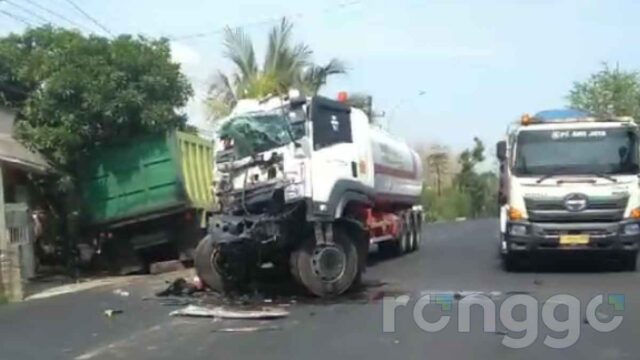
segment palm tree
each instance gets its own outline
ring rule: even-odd
[[[339,60],[333,59],[325,65],[317,65],[311,62],[312,51],[305,43],[292,44],[292,33],[293,25],[284,17],[279,25],[274,27],[269,33],[267,51],[261,68],[258,64],[253,44],[249,36],[242,29],[225,29],[223,45],[225,49],[224,56],[234,64],[235,70],[231,76],[219,71],[216,73],[209,91],[207,103],[211,118],[216,119],[227,115],[236,104],[239,99],[248,98],[262,98],[269,95],[277,95],[286,93],[290,88],[297,88],[307,95],[315,95],[326,82],[329,76],[346,73],[346,66]]]

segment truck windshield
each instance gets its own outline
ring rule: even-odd
[[[300,115],[295,113],[289,113],[288,116],[279,112],[248,114],[234,117],[224,124],[219,131],[219,137],[222,139],[227,138],[233,140],[235,153],[241,158],[286,145],[292,141],[298,139],[304,135],[304,122],[297,120]]]
[[[514,174],[519,175],[592,174],[638,174],[638,139],[637,134],[634,130],[627,128],[603,128],[601,129],[576,130],[524,131],[519,134],[517,139],[514,169]]]

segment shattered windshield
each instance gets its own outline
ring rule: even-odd
[[[257,114],[248,114],[234,117],[222,126],[219,135],[221,139],[229,139],[233,140],[235,153],[241,158],[286,145],[292,141],[298,139],[304,135],[304,123],[297,122],[293,124],[289,123],[289,118],[281,113],[261,113]]]

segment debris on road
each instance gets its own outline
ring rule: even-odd
[[[259,327],[250,327],[230,328],[226,328],[216,329],[212,330],[212,332],[235,333],[245,333],[254,332],[273,331],[277,331],[282,330],[282,328],[278,326],[261,326]]]
[[[166,306],[174,307],[185,306],[190,305],[193,301],[194,300],[188,298],[168,297],[163,297],[161,298],[145,298],[142,300],[149,300],[153,299],[158,301],[161,305]]]
[[[120,310],[108,309],[104,311],[104,315],[108,317],[113,317],[115,315],[124,313],[123,312],[123,310]]]
[[[192,305],[188,305],[187,307],[171,312],[170,316],[203,317],[213,317],[225,319],[273,319],[282,318],[288,316],[289,312],[279,308],[271,307],[263,307],[259,309],[251,310],[235,309],[231,309],[223,307],[208,307]]]
[[[428,290],[426,291],[421,291],[419,296],[426,296],[424,295],[439,297],[448,297],[454,300],[459,301],[466,298],[481,298],[483,297],[491,299],[497,299],[502,298],[504,294],[500,291],[474,291],[464,290],[460,291],[434,290]]]
[[[177,271],[184,270],[185,268],[182,262],[178,260],[172,260],[168,261],[158,262],[151,264],[149,270],[150,274],[156,275],[158,274]]]
[[[175,296],[182,296],[186,295],[189,296],[196,292],[202,290],[195,284],[187,282],[184,278],[177,278],[165,289],[156,293],[156,296],[160,297]]]
[[[112,292],[116,295],[118,295],[124,297],[129,297],[130,295],[131,294],[127,291],[121,289],[117,289]]]

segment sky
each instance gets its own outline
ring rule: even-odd
[[[282,15],[293,19],[295,40],[307,43],[313,50],[315,62],[323,63],[334,57],[342,59],[349,67],[348,75],[332,78],[321,93],[334,98],[339,91],[371,93],[375,109],[387,112],[382,122],[393,133],[417,145],[443,144],[457,151],[472,145],[474,136],[478,136],[491,148],[503,135],[508,124],[522,114],[566,106],[566,97],[574,82],[586,79],[606,62],[628,70],[640,69],[640,48],[636,43],[640,28],[640,2],[631,0],[486,1],[350,0],[308,1],[262,0],[207,1],[191,0],[71,0],[113,34],[128,33],[170,37],[174,58],[192,82],[196,93],[186,110],[191,122],[200,126],[206,126],[206,114],[202,103],[213,73],[219,70],[230,71],[232,66],[224,59],[220,30],[226,26],[241,27],[253,38],[260,59],[262,55],[268,31]],[[107,33],[72,6],[69,0],[0,0],[0,9],[35,24],[45,19],[59,25],[76,26],[100,34]],[[24,29],[24,24],[0,11],[0,35]],[[72,21],[73,25],[36,7],[34,3],[53,11]]]

